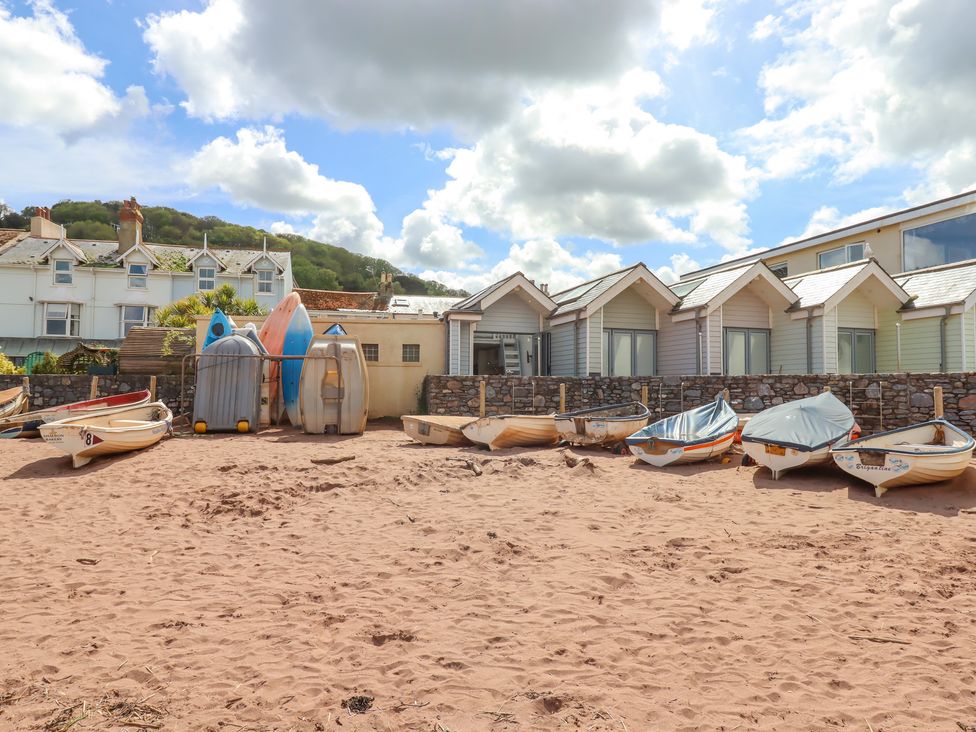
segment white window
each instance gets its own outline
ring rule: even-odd
[[[875,330],[869,329],[838,328],[838,370],[840,374],[852,374],[875,373]]]
[[[725,371],[726,375],[766,374],[770,372],[770,331],[766,329],[725,328]]]
[[[57,259],[53,261],[54,280],[54,284],[61,285],[69,285],[73,284],[73,271],[74,261],[66,259]]]
[[[420,344],[402,344],[402,361],[409,363],[420,363]]]
[[[818,268],[821,269],[858,261],[864,258],[864,242],[858,242],[819,253],[818,258]]]
[[[152,320],[153,308],[144,306],[120,306],[120,336],[124,338],[127,336],[132,327],[138,326],[143,327],[148,326]]]
[[[362,346],[365,360],[369,362],[379,362],[379,344],[374,344],[364,343]],[[419,354],[418,359],[419,361]]]
[[[907,271],[976,258],[976,214],[965,215],[903,231],[903,250],[904,270]]]
[[[789,272],[787,262],[769,265],[770,270],[778,277],[782,279],[788,276]]]
[[[604,329],[603,334],[602,351],[602,374],[609,376],[653,376],[656,369],[656,332],[652,331],[621,329]]]
[[[273,284],[274,270],[257,270],[257,280],[258,284],[257,291],[260,294],[271,294],[273,291]]]
[[[44,318],[44,336],[79,336],[80,305],[68,303],[46,303]]]
[[[202,267],[197,269],[198,277],[198,290],[203,291],[211,291],[215,289],[215,280],[216,270],[212,267]]]
[[[147,285],[147,279],[148,265],[144,264],[137,264],[133,263],[128,265],[128,287],[131,289],[146,289]]]

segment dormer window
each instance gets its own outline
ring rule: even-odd
[[[215,289],[215,281],[216,271],[214,267],[201,267],[197,269],[198,281],[198,291],[211,291]]]
[[[148,265],[132,263],[128,265],[128,287],[131,289],[146,289],[147,283]]]
[[[260,294],[271,294],[273,291],[273,284],[274,270],[265,270],[257,270],[257,292]]]
[[[54,284],[59,285],[73,285],[73,273],[74,261],[67,259],[57,259],[53,261]]]

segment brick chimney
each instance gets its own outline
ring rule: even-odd
[[[41,238],[58,239],[62,239],[62,227],[56,224],[51,221],[51,212],[49,207],[36,207],[34,216],[31,217],[31,236]]]
[[[142,243],[142,232],[143,216],[136,198],[132,197],[128,200],[123,202],[123,206],[119,213],[120,224],[118,234],[118,253],[123,254],[134,246]]]

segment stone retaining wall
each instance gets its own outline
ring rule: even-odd
[[[89,399],[92,376],[82,375],[43,375],[29,375],[31,396],[30,401],[30,409],[36,409]],[[98,377],[98,397],[140,390],[149,388],[150,375],[104,375]],[[157,376],[157,399],[165,402],[176,415],[178,413],[180,393],[180,376]],[[20,385],[25,377],[21,375],[0,375],[0,390]],[[188,377],[186,383],[186,411],[192,411],[193,389],[193,379]]]
[[[648,387],[648,404],[655,418],[667,417],[711,400],[722,390],[728,387],[733,408],[740,413],[754,413],[774,405],[819,393],[826,387],[851,407],[865,433],[898,427],[931,418],[933,411],[933,386],[943,387],[946,419],[976,433],[976,372],[939,374],[880,374],[849,376],[817,375],[708,376],[611,378],[585,377],[428,376],[426,384],[427,410],[431,414],[479,415],[479,383],[484,380],[486,388],[486,415],[511,413],[542,414],[559,411],[560,384],[565,384],[567,411],[606,404],[640,400],[643,386]]]

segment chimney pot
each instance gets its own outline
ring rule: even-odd
[[[134,196],[124,202],[119,214],[120,223],[118,233],[118,253],[123,254],[134,246],[142,243],[142,225],[144,220],[140,206]]]

